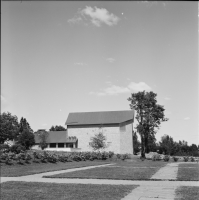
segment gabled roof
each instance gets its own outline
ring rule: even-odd
[[[47,143],[73,143],[77,141],[77,138],[75,137],[71,137],[67,138],[67,131],[50,131],[48,132]],[[40,143],[40,139],[38,135],[39,134],[35,134],[35,143]]]
[[[134,110],[125,110],[123,111],[110,111],[92,112],[83,112],[69,113],[69,115],[65,124],[68,125],[92,125],[90,124],[94,125],[113,124],[117,124],[134,119]]]

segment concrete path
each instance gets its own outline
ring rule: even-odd
[[[160,170],[154,174],[151,178],[151,179],[155,180],[153,179],[164,180],[162,181],[154,181],[155,183],[159,183],[159,185],[153,184],[153,182],[149,182],[150,185],[139,185],[141,186],[135,189],[128,195],[124,198],[121,200],[150,200],[154,199],[154,200],[158,198],[159,200],[163,199],[174,200],[175,198],[175,191],[178,187],[183,185],[181,184],[187,184],[183,186],[199,186],[199,182],[189,182],[183,181],[185,182],[179,181],[163,181],[166,180],[175,180],[177,179],[178,165],[181,163],[169,163],[164,167],[160,168]]]
[[[55,171],[46,172],[42,173],[29,175],[17,177],[1,177],[1,182],[4,182],[12,180],[21,180],[25,181],[26,180],[32,182],[34,182],[31,180],[35,180],[35,182],[38,182],[37,180],[44,179],[41,177],[46,176],[50,176],[63,173],[67,173],[77,171],[91,169],[93,168],[104,167],[111,165],[114,165],[112,164],[105,164],[103,165],[90,166],[86,167],[76,168],[63,170]],[[39,181],[39,182],[43,182],[44,181]]]
[[[178,165],[181,163],[171,163],[167,164],[165,167],[159,168],[161,169],[150,178],[152,179],[156,179],[171,180],[175,180],[177,179]]]

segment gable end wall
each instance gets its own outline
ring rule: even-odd
[[[99,133],[99,131],[102,131],[104,136],[106,137],[106,142],[108,143],[108,147],[105,149],[103,150],[108,151],[112,151],[115,153],[120,153],[120,133],[119,124],[116,126],[115,124],[114,127],[108,126],[103,126],[101,129],[99,126],[97,127],[90,126],[89,128],[88,124],[85,128],[85,126],[80,127],[82,128],[71,127],[67,127],[68,134],[69,138],[71,136],[76,136],[78,139],[78,148],[81,148],[81,151],[92,151],[92,149],[89,145],[90,140],[91,142],[91,137],[95,136],[94,135]]]

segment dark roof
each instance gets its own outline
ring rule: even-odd
[[[47,143],[73,143],[77,141],[77,138],[75,137],[71,137],[67,138],[67,131],[49,131],[48,134]],[[40,138],[39,138],[38,134],[35,134],[35,143],[39,143],[40,142]]]
[[[134,110],[125,110],[123,111],[111,111],[93,112],[87,112],[69,113],[69,115],[65,124],[68,125],[87,125],[91,124],[95,125],[112,124],[118,124],[127,121],[132,120],[134,117]]]

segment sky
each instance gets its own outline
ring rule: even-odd
[[[130,110],[128,98],[134,93],[145,90],[157,93],[157,103],[165,107],[165,115],[170,121],[163,122],[156,136],[157,142],[165,134],[173,137],[174,141],[184,140],[191,144],[199,144],[198,99],[198,2],[190,2],[186,1],[178,2],[115,1],[106,2],[102,1],[26,1],[19,2],[1,1],[1,112],[9,112],[19,118],[25,117],[33,130],[44,129],[48,130],[53,125],[60,125],[64,126],[69,113],[76,112],[108,111],[119,110]]]

